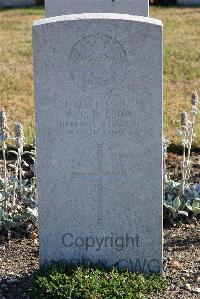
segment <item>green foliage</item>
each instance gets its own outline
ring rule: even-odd
[[[180,187],[182,190],[181,183],[174,182],[173,180],[170,180],[166,182],[165,190],[164,203],[164,218],[170,219],[172,222],[177,219],[179,218],[179,219],[187,217],[197,217],[200,213],[200,184],[186,184],[185,183],[183,192],[184,193],[180,192]]]
[[[35,160],[35,150],[29,151],[24,151],[24,137],[23,126],[19,123],[15,123],[14,134],[13,138],[9,136],[10,132],[7,125],[7,118],[5,110],[0,110],[0,151],[2,152],[3,158],[2,162],[0,165],[0,229],[9,232],[16,230],[19,232],[26,232],[36,229],[38,216],[37,211],[37,200],[36,179],[35,166],[34,168]],[[33,173],[33,177],[30,179],[25,179],[24,174],[24,167]],[[9,151],[7,146],[10,141],[14,141],[15,149]],[[16,158],[11,162],[6,160],[7,154],[10,154]],[[29,165],[24,159],[24,155],[29,156],[29,160],[32,160],[32,165]]]
[[[5,190],[0,188],[0,230],[8,231],[17,230],[23,232],[34,230],[37,226],[37,222],[38,214],[37,209],[36,190],[35,183],[33,179],[29,182],[28,180],[24,180],[20,182],[15,178],[11,177],[7,180],[6,193],[6,209],[4,204],[5,202]],[[0,181],[0,185],[5,183],[1,177]]]
[[[166,285],[166,280],[158,274],[146,275],[128,272],[120,272],[115,269],[106,271],[101,267],[95,267],[91,268],[84,266],[71,266],[57,263],[51,267],[37,272],[33,278],[29,291],[32,299],[53,299],[57,298],[59,299],[63,298],[74,299],[116,299],[138,299],[147,298],[147,295],[151,293],[157,293],[163,290]]]
[[[178,130],[182,140],[183,152],[183,156],[181,166],[181,178],[180,182],[175,182],[171,180],[167,172],[166,167],[166,162],[168,142],[164,137],[163,144],[164,176],[164,185],[165,189],[164,200],[164,218],[168,219],[172,222],[178,218],[193,217],[197,217],[200,213],[200,184],[189,184],[191,163],[191,150],[193,141],[196,134],[195,129],[198,123],[197,118],[200,113],[199,107],[200,103],[198,95],[196,91],[193,91],[191,97],[191,108],[187,111],[181,112],[180,126],[180,130]],[[187,154],[185,153],[187,148]]]

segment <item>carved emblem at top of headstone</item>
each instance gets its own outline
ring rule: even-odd
[[[69,66],[70,74],[72,79],[79,88],[84,89],[89,89],[95,87],[108,87],[114,84],[119,84],[124,80],[127,68],[127,56],[125,51],[119,41],[110,36],[103,34],[96,34],[87,36],[77,42],[72,48],[70,52],[69,59]]]

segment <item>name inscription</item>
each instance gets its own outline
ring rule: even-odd
[[[114,103],[108,101],[102,102],[98,101],[90,102],[76,101],[72,102],[68,101],[65,102],[62,111],[62,117],[54,119],[54,132],[48,131],[48,134],[53,133],[60,137],[62,143],[62,138],[67,137],[74,137],[78,136],[87,137],[103,136],[116,137],[134,135],[136,128],[136,121],[134,116],[134,112],[131,106],[126,104],[123,100],[121,100]]]

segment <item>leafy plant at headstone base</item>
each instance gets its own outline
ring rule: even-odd
[[[132,299],[143,299],[151,297],[152,298],[157,297],[156,295],[162,292],[167,287],[167,280],[162,276],[158,274],[144,274],[127,271],[121,271],[114,268],[105,268],[101,265],[90,265],[84,264],[72,265],[62,262],[56,262],[58,263],[53,263],[48,267],[44,267],[33,274],[31,283],[28,286],[27,294],[34,299],[70,298],[105,299]]]
[[[6,112],[2,109],[0,112],[0,151],[2,151],[3,161],[2,166],[0,163],[0,229],[9,232],[15,231],[22,232],[28,232],[34,230],[37,225],[38,214],[37,209],[37,201],[36,176],[34,167],[35,157],[35,151],[23,151],[24,142],[23,126],[19,123],[15,123],[14,133],[14,137],[9,137],[7,123]],[[24,175],[23,167],[31,168],[31,169],[34,174],[30,180],[24,179]],[[33,161],[33,165],[29,166],[24,159],[24,155],[26,155],[28,154]],[[8,151],[8,143],[14,140],[16,151],[12,150]],[[10,162],[6,160],[6,154],[11,154],[17,158],[14,161]]]
[[[180,135],[182,140],[183,150],[183,158],[181,168],[182,178],[180,182],[175,182],[168,177],[165,177],[164,186],[164,218],[168,218],[173,222],[178,218],[193,217],[197,218],[200,214],[200,184],[189,183],[191,164],[191,151],[192,145],[195,135],[195,127],[198,123],[197,121],[197,117],[200,112],[198,106],[200,102],[197,92],[192,92],[191,102],[192,108],[187,112],[181,112],[181,127],[178,131]],[[164,169],[165,167],[166,149],[167,145],[164,142]]]

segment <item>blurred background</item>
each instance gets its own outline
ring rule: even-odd
[[[0,5],[6,7],[29,5],[44,5],[44,0],[0,0]],[[150,4],[153,5],[174,5],[176,4],[176,0],[150,0]],[[197,0],[193,0],[195,1]]]
[[[196,89],[200,94],[200,44],[199,40],[200,32],[200,6],[181,6],[177,5],[175,0],[150,0],[150,16],[162,20],[164,27],[164,133],[167,138],[176,144],[182,143],[176,131],[180,128],[180,113],[187,110],[190,106],[191,92]],[[9,125],[12,129],[14,122],[19,121],[23,124],[25,129],[26,141],[30,144],[35,134],[34,109],[34,91],[33,78],[32,55],[32,25],[33,21],[44,17],[44,11],[43,0],[0,0],[0,4],[5,3],[10,6],[13,3],[29,3],[30,7],[23,7],[11,9],[5,8],[0,8],[0,104],[0,108],[5,107],[8,117]],[[200,126],[198,126],[197,132],[195,140],[196,145],[200,144]],[[194,1],[200,2],[200,0],[176,0],[188,2]],[[38,5],[32,5],[33,2]]]

